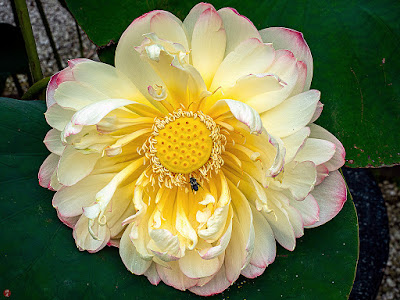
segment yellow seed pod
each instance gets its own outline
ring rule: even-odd
[[[157,150],[156,155],[159,159],[161,164],[166,168],[172,172],[184,174],[188,174],[198,169],[205,164],[208,160],[212,151],[213,143],[210,130],[206,126],[199,118],[183,117],[169,123],[161,130],[156,138],[157,143],[155,146]]]

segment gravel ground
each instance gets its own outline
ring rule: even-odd
[[[377,299],[378,300],[400,299],[400,255],[399,257],[400,249],[400,191],[398,183],[385,180],[381,183],[379,183],[388,212],[390,237],[389,252],[389,258],[385,272]]]
[[[397,254],[400,253],[400,193],[398,182],[383,180],[379,185],[386,203],[388,212],[390,231],[390,248],[389,259],[377,300],[400,299],[400,256]],[[55,0],[41,0],[52,31],[64,68],[68,59],[80,57],[78,37],[74,21],[71,15]],[[38,11],[34,1],[27,1],[33,29],[43,72],[45,76],[51,75],[58,71],[54,57]],[[15,25],[9,0],[0,0],[0,22],[9,23]],[[81,31],[84,49],[84,57],[98,60],[94,45],[90,41],[85,34]],[[16,95],[16,90],[12,80],[8,79],[4,96],[9,96]],[[26,90],[26,76],[18,75]]]
[[[63,67],[67,67],[67,61],[70,59],[81,57],[79,46],[78,34],[76,28],[75,22],[72,16],[61,6],[57,0],[44,0],[42,4],[55,41],[58,52],[60,56]],[[37,46],[39,58],[44,76],[50,76],[58,71],[55,59],[37,7],[34,0],[28,0],[27,5]],[[0,0],[0,22],[15,25],[14,18],[11,7],[10,0]],[[96,47],[91,42],[83,31],[80,30],[82,38],[84,57],[97,60]],[[5,91],[3,96],[15,96],[17,93],[13,81],[9,78],[6,85]],[[17,75],[25,91],[27,88],[27,78],[23,75]]]

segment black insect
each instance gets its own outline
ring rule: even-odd
[[[190,178],[190,183],[192,191],[198,191],[200,185],[198,184],[196,179],[193,177]]]

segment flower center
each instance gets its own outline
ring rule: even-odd
[[[169,188],[176,186],[182,186],[189,183],[192,177],[201,182],[204,180],[209,180],[212,171],[218,172],[224,162],[221,156],[222,152],[226,143],[226,139],[213,119],[200,111],[195,112],[179,109],[162,118],[155,118],[153,126],[153,132],[148,139],[138,151],[139,155],[143,151],[146,157],[150,160],[151,168],[151,173],[147,174],[150,181],[153,185],[163,183]]]
[[[170,171],[183,174],[188,174],[198,169],[206,163],[210,157],[213,145],[213,142],[210,136],[211,132],[199,118],[185,117],[177,119],[174,121],[167,124],[164,129],[160,130],[159,134],[156,138],[157,143],[154,147],[158,150],[156,155],[159,159],[161,164]]]

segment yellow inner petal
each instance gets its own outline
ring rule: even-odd
[[[203,122],[201,122],[199,118],[183,117],[167,124],[164,129],[160,130],[159,134],[156,138],[157,156],[164,167],[175,173],[188,174],[198,169],[206,163],[210,157],[213,145],[213,141],[211,137],[211,132]]]

